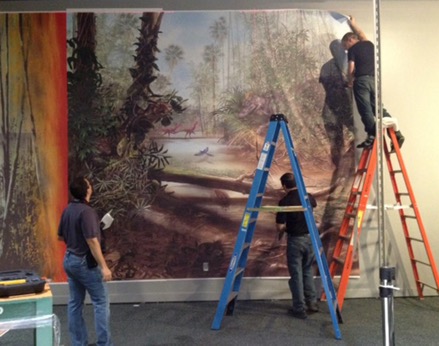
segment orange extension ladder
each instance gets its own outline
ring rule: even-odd
[[[387,129],[394,147],[394,151],[390,152],[384,140],[384,150],[393,189],[396,199],[396,203],[393,209],[398,209],[400,217],[419,297],[423,298],[423,290],[425,286],[429,287],[439,292],[439,275],[415,198],[407,173],[396,137],[394,128]],[[352,187],[329,269],[332,278],[342,270],[337,292],[338,306],[342,308],[354,259],[354,255],[360,236],[364,217],[374,178],[377,162],[376,140],[373,147],[364,148],[361,156]],[[419,278],[418,264],[430,267],[435,284],[428,283]],[[405,185],[406,191],[401,192],[398,183]],[[405,208],[412,211],[410,215],[405,213]],[[423,246],[413,246],[414,242],[423,244]],[[391,155],[396,154],[397,160],[392,160]],[[419,232],[414,236],[410,234],[415,232],[416,227]]]

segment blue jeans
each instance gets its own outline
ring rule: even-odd
[[[109,325],[110,317],[110,309],[107,288],[105,282],[103,281],[101,271],[99,267],[89,269],[87,265],[85,256],[81,257],[75,255],[67,251],[64,260],[64,268],[68,276],[68,280],[70,295],[68,306],[68,322],[71,341],[72,346],[88,346],[88,337],[86,325],[83,316],[83,309],[86,292],[89,294],[94,308],[95,325],[97,340],[97,345],[112,345]]]
[[[365,128],[366,133],[370,136],[375,136],[376,132],[375,121],[376,108],[375,105],[376,99],[375,84],[375,80],[374,76],[365,75],[365,76],[356,77],[354,81],[353,90],[355,99],[357,106],[358,111],[360,115]],[[390,117],[390,114],[383,108],[383,117]]]
[[[287,242],[287,259],[288,269],[291,277],[289,281],[289,286],[292,294],[293,306],[293,311],[301,311],[306,310],[306,305],[317,302],[316,291],[313,276],[313,263],[315,258],[310,237],[309,235],[295,237],[288,235]]]

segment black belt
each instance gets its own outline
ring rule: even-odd
[[[79,255],[72,252],[73,251],[68,250],[67,249],[66,254],[70,255],[70,254],[75,256],[77,257],[81,257],[81,258],[86,256],[86,254]]]
[[[286,233],[289,235],[287,236],[294,237],[301,237],[308,236],[311,234],[307,233],[301,234],[295,235],[297,234]]]

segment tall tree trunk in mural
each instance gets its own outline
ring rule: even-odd
[[[96,153],[96,135],[99,131],[98,114],[96,108],[96,102],[98,89],[101,83],[101,76],[99,71],[102,66],[97,60],[96,55],[96,30],[95,15],[92,13],[78,13],[77,18],[77,36],[68,42],[72,50],[72,54],[68,59],[69,70],[68,77],[69,113],[69,167],[71,172],[77,173],[83,168],[84,162]]]
[[[24,117],[26,113],[26,96],[30,96],[24,92],[21,96],[19,117],[18,121],[10,118],[9,104],[11,95],[9,80],[9,63],[11,62],[8,55],[5,67],[0,60],[0,75],[2,83],[1,92],[1,99],[2,121],[1,129],[2,143],[3,165],[1,170],[2,180],[2,205],[3,209],[2,218],[2,226],[0,232],[0,257],[4,254],[3,247],[9,243],[9,232],[3,234],[4,230],[10,229],[11,214],[13,214],[13,203],[18,164],[20,156],[20,149]],[[19,28],[21,47],[23,55],[23,69],[25,73],[24,77],[27,82],[27,68],[26,70],[27,58],[25,55],[23,38],[22,34],[23,30],[23,16],[19,14]],[[5,41],[8,52],[9,50],[9,25],[8,14],[5,18],[4,28],[6,33]],[[5,79],[5,83],[3,86],[3,71],[6,70]],[[28,89],[28,82],[26,86]]]
[[[0,156],[2,160],[0,172],[1,187],[0,216],[0,266],[29,267],[29,263],[39,263],[44,252],[37,243],[46,236],[41,229],[47,230],[49,223],[47,209],[47,193],[44,187],[45,183],[42,160],[42,150],[39,145],[38,120],[38,109],[35,105],[38,101],[33,88],[38,84],[38,77],[32,69],[34,43],[32,39],[32,16],[24,14],[7,14],[0,16],[1,28],[0,68],[1,90],[1,152]]]
[[[2,218],[1,222],[2,224],[0,230],[0,258],[3,254],[4,234],[4,230],[6,229],[7,207],[7,201],[8,197],[7,194],[10,176],[9,150],[10,152],[9,127],[8,101],[9,97],[8,88],[9,75],[7,72],[8,68],[7,64],[8,60],[7,58],[4,64],[3,59],[3,52],[9,47],[8,22],[8,15],[5,15],[4,20],[1,24],[1,40],[2,44],[0,46],[0,80],[1,84],[0,91],[1,129],[1,145],[3,160],[3,164],[1,167],[1,196]]]
[[[172,106],[160,95],[155,94],[152,90],[150,84],[157,78],[155,74],[158,70],[156,54],[159,51],[157,47],[158,36],[163,13],[152,12],[154,13],[143,13],[141,19],[140,37],[136,45],[137,46],[135,60],[136,66],[130,69],[130,73],[133,81],[127,92],[127,96],[123,107],[121,111],[121,115],[123,122],[123,127],[126,136],[119,144],[118,152],[122,154],[127,153],[127,149],[138,151],[140,149],[147,133],[153,128],[155,123],[160,121],[165,126],[170,124],[170,116],[172,112]]]

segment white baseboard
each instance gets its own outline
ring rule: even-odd
[[[114,281],[108,283],[110,299],[111,303],[135,303],[158,302],[199,301],[218,301],[224,284],[224,279],[220,278],[210,278],[208,279],[185,279]],[[259,278],[244,278],[242,284],[239,294],[239,299],[246,300],[286,300],[291,299],[291,294],[289,290],[287,277],[269,278]],[[68,301],[68,287],[67,283],[50,283],[53,295],[54,304],[66,304]],[[379,292],[378,287],[372,291],[370,288],[355,288],[355,286],[347,291],[346,298],[368,298],[375,297],[379,298]],[[402,291],[395,291],[395,297],[400,296],[417,296],[416,289],[406,289]],[[321,290],[321,285],[318,277],[315,282],[319,293]]]

